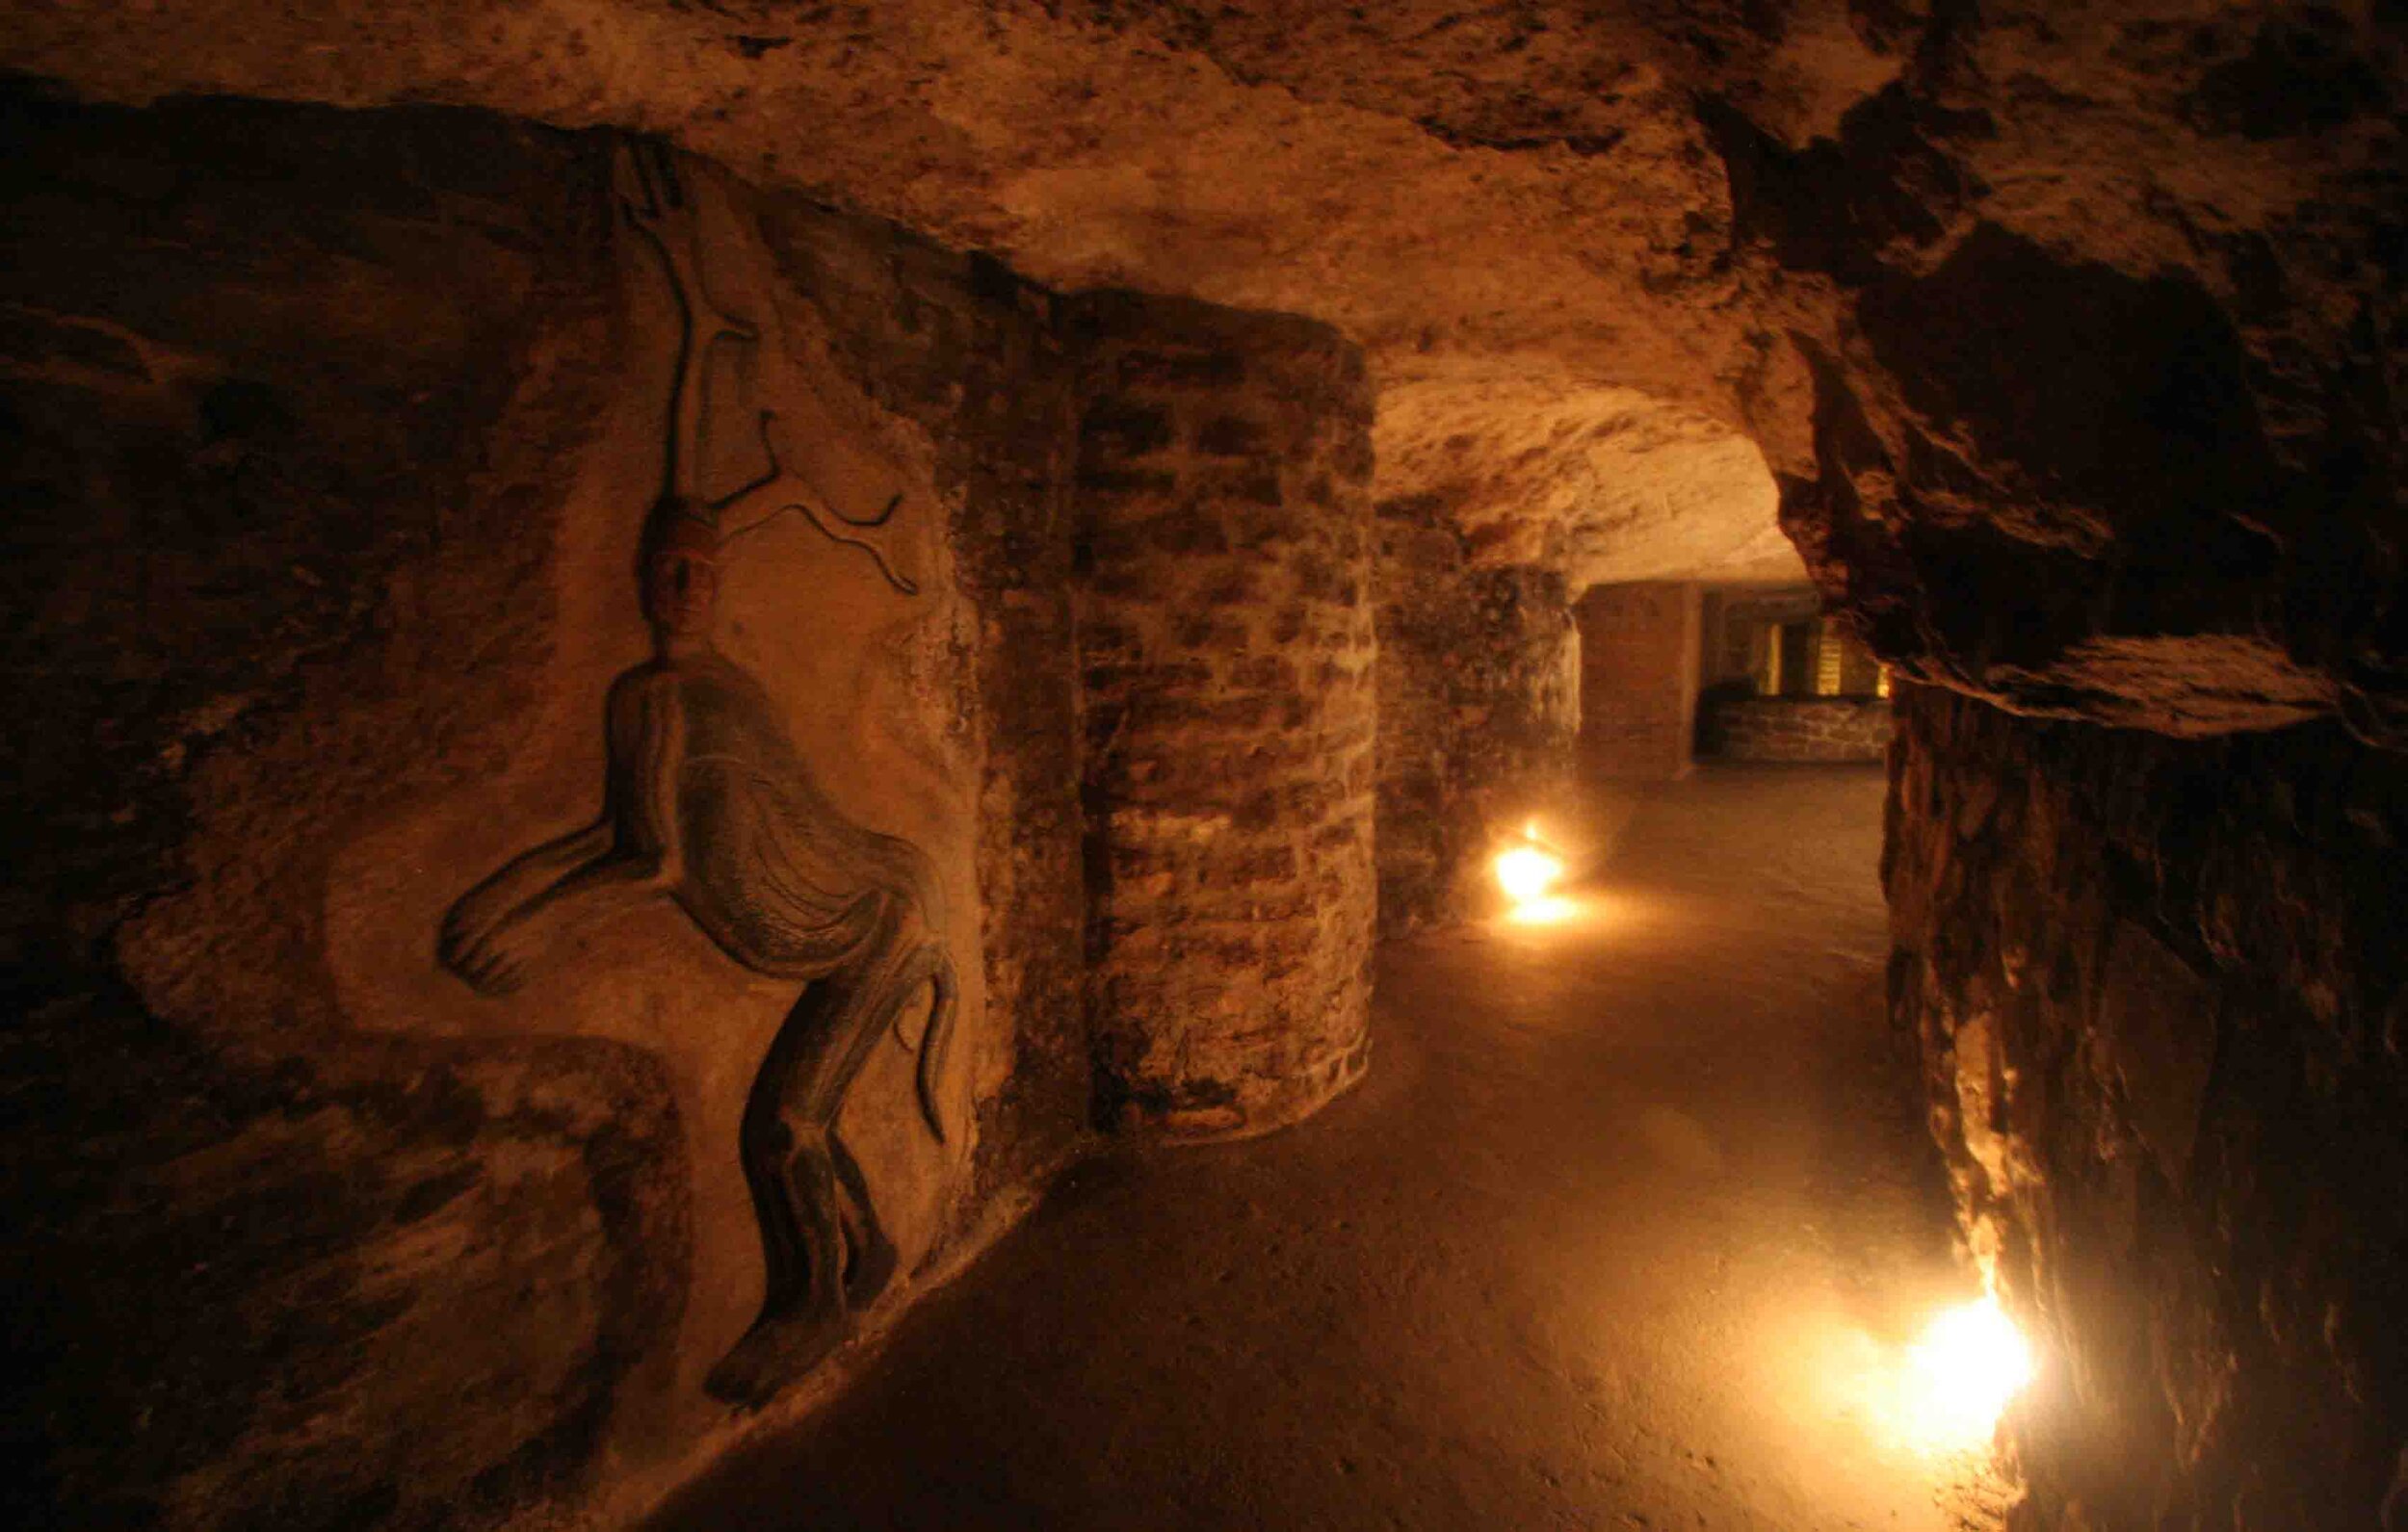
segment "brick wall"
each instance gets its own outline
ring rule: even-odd
[[[1741,761],[1836,763],[1874,763],[1884,760],[1893,731],[1893,713],[1890,699],[1872,697],[1728,698],[1714,704],[1705,733],[1711,749],[1723,759]]]
[[[1365,1059],[1374,915],[1370,392],[1358,351],[1323,325],[1113,293],[1083,299],[1074,320],[1087,369],[1078,471],[1087,869],[1090,895],[1088,1002],[1103,1115],[1177,1137],[1219,1136],[1265,1130],[1302,1116],[1358,1076]]]
[[[1559,572],[1531,567],[1475,568],[1443,505],[1420,496],[1378,506],[1375,584],[1378,637],[1378,918],[1382,933],[1395,934],[1473,913],[1495,896],[1485,864],[1498,837],[1560,800],[1570,770],[1577,719],[1569,596]]]
[[[1700,654],[1699,601],[1695,586],[1671,584],[1636,584],[1596,587],[1581,598],[1577,610],[1582,641],[1580,755],[1584,769],[1595,775],[1647,779],[1677,778],[1689,770]]]

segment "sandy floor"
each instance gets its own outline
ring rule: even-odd
[[[1246,1145],[1119,1156],[1085,1167],[986,1259],[906,1319],[861,1385],[813,1420],[739,1456],[667,1509],[659,1528],[1954,1528],[1987,1520],[1965,1458],[1907,1447],[1884,1411],[1883,1363],[1935,1303],[1968,1294],[1949,1257],[1945,1200],[1882,1017],[1884,924],[1875,883],[1882,784],[1873,769],[1723,769],[1635,798],[1600,793],[1573,833],[1594,853],[1576,914],[1554,927],[1492,925],[1389,947],[1382,958],[1374,1070],[1364,1086],[1303,1128]]]

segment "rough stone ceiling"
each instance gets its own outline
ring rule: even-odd
[[[1386,400],[1381,494],[1449,490],[1477,528],[1551,516],[1490,541],[1499,557],[1601,552],[1609,530],[1649,542],[1575,578],[1683,573],[1678,548],[1715,558],[1774,527],[1770,484],[1738,434],[1741,386],[1764,370],[1732,264],[1726,173],[1689,105],[1693,78],[1717,52],[1768,53],[1728,13],[1671,5],[1595,16],[1540,5],[1213,6],[1071,4],[690,5],[635,0],[203,5],[169,3],[128,16],[76,5],[17,5],[0,59],[104,98],[134,101],[194,90],[364,105],[407,101],[479,104],[570,126],[612,124],[656,130],[746,170],[1006,258],[1037,278],[1067,287],[1124,284],[1328,319],[1367,347]],[[1785,118],[1819,127],[1896,71],[1832,9],[1791,29],[1779,94]],[[1462,437],[1492,436],[1516,458],[1538,441],[1537,419],[1576,459],[1545,467],[1468,462]],[[1654,438],[1683,444],[1683,460],[1642,466],[1630,449]],[[1676,506],[1698,526],[1658,529],[1650,506]],[[1636,486],[1639,472],[1668,474],[1658,494]]]
[[[2401,41],[2385,7],[1989,0],[1715,0],[1183,4],[923,0],[848,6],[672,0],[160,0],[130,8],[15,0],[0,32],[0,63],[108,100],[211,91],[349,105],[458,102],[574,127],[612,124],[661,133],[752,174],[904,223],[1065,287],[1120,283],[1331,320],[1367,347],[1383,397],[1383,495],[1446,494],[1491,557],[1593,559],[1576,580],[1741,555],[1762,524],[1762,490],[1717,429],[1754,442],[1825,594],[1906,672],[2024,708],[2197,732],[2340,711],[2378,733],[2408,733],[2397,504]],[[2163,398],[2213,421],[2115,416],[2068,402]],[[2185,687],[2193,636],[2242,693]],[[2316,594],[2324,567],[2361,571],[2341,607]],[[1552,443],[1586,443],[1584,459],[1536,467],[1524,454]]]
[[[1383,482],[1412,486],[1453,510],[1479,561],[1538,564],[1562,570],[1575,589],[1614,582],[1687,579],[1730,583],[1803,583],[1808,572],[1778,526],[1778,492],[1756,445],[1722,423],[1625,387],[1588,387],[1516,372],[1497,377],[1469,363],[1451,375],[1394,383],[1383,393],[1374,435]]]

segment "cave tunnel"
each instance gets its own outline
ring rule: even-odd
[[[12,1525],[104,1529],[600,1528],[2408,1528],[2408,530],[2400,513],[2403,33],[2395,7],[1863,3],[1400,5],[336,0],[314,6],[15,2],[0,27],[0,432],[8,524],[5,1431]]]

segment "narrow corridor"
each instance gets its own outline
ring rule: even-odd
[[[1949,1260],[1945,1198],[1883,1019],[1884,915],[1876,883],[1883,782],[1864,768],[1722,768],[1634,795],[1601,794],[1584,835],[1597,849],[1576,918],[1555,926],[1482,925],[1389,946],[1380,960],[1374,1069],[1362,1088],[1304,1127],[1249,1144],[1120,1156],[1083,1168],[1001,1247],[906,1318],[858,1387],[798,1430],[742,1452],[660,1515],[666,1528],[1945,1528],[1982,1522],[1964,1462],[1908,1450],[1852,1387],[1857,1369],[1966,1287]]]

